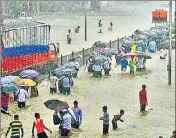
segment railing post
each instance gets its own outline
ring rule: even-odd
[[[111,44],[112,44],[110,39],[110,49],[112,47]]]
[[[117,40],[117,50],[119,53],[119,37]]]
[[[72,59],[74,56],[74,51],[72,51]]]
[[[61,53],[61,67],[63,64],[63,57]]]
[[[85,59],[85,52],[84,47],[82,51],[83,53],[82,52],[83,56],[82,59],[83,57],[83,61],[82,65],[84,65]]]

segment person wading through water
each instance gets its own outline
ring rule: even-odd
[[[67,41],[69,45],[71,42],[71,30],[69,28],[67,36]]]
[[[10,129],[12,129],[11,134],[11,138],[18,138],[23,138],[24,134],[22,126],[22,124],[19,120],[19,116],[18,115],[14,115],[14,121],[10,123],[10,125],[6,133],[5,137],[7,138],[8,132],[9,134]],[[21,137],[20,136],[20,128],[21,130]]]
[[[32,137],[34,137],[34,129],[36,126],[37,134],[38,138],[48,138],[47,134],[45,133],[44,129],[48,130],[51,134],[53,132],[47,128],[44,124],[42,119],[40,119],[40,114],[39,113],[35,113],[35,118],[37,119],[33,122],[32,133]]]

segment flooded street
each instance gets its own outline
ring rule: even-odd
[[[108,138],[156,138],[160,136],[166,138],[170,137],[175,127],[175,49],[172,52],[172,85],[168,85],[168,79],[167,81],[168,74],[167,69],[168,59],[160,60],[158,53],[150,54],[153,58],[148,60],[147,59],[146,68],[152,72],[145,75],[138,75],[132,76],[128,73],[121,73],[120,66],[115,67],[115,60],[113,59],[112,69],[110,72],[111,76],[99,79],[91,78],[92,75],[84,71],[85,66],[81,68],[77,78],[74,81],[75,86],[71,90],[71,96],[64,96],[57,94],[52,96],[49,92],[49,82],[46,80],[39,84],[39,97],[30,99],[28,99],[26,104],[30,107],[26,109],[20,110],[17,108],[17,104],[12,103],[10,107],[10,111],[13,114],[19,114],[24,127],[24,138],[31,138],[32,134],[32,124],[34,119],[34,113],[39,112],[46,126],[52,130],[55,134],[50,135],[49,138],[60,138],[57,133],[58,127],[53,125],[53,111],[46,108],[43,103],[50,98],[59,98],[59,99],[67,102],[72,108],[74,100],[78,100],[80,106],[83,112],[83,122],[81,126],[81,130],[72,130],[71,133],[70,138],[102,138],[102,122],[98,119],[103,115],[102,108],[105,104],[108,108],[108,111],[110,115],[110,126]],[[71,54],[71,51],[77,51],[91,47],[94,42],[100,40],[107,42],[115,40],[119,37],[131,35],[137,28],[142,30],[149,29],[152,25],[151,20],[151,11],[156,8],[160,8],[161,3],[168,3],[166,2],[150,2],[148,3],[142,3],[141,6],[133,5],[133,7],[125,10],[121,7],[117,13],[101,14],[87,13],[88,23],[88,41],[84,42],[84,13],[74,14],[53,15],[41,17],[37,17],[37,19],[45,22],[51,25],[51,40],[60,43],[61,54],[65,55],[67,54]],[[147,108],[148,112],[146,115],[142,116],[139,111],[139,92],[141,89],[142,84],[146,84],[148,95],[148,104]],[[124,122],[118,122],[119,129],[113,132],[111,122],[113,115],[119,113],[120,109],[125,109],[125,114],[122,118]],[[72,44],[68,45],[66,41],[66,37],[68,29],[74,30],[79,24],[81,27],[79,34],[72,33]],[[3,128],[1,133],[4,137],[8,124],[14,119],[11,117],[7,117],[3,115],[2,124]],[[101,18],[103,25],[103,33],[98,35],[98,22]],[[108,31],[109,23],[113,21],[113,31]],[[136,128],[131,128],[132,124],[136,126]],[[130,7],[129,5],[124,8]],[[128,10],[128,13],[124,13]],[[154,110],[148,110],[152,108]]]
[[[53,125],[52,118],[53,111],[46,109],[43,103],[49,98],[55,97],[56,98],[67,101],[71,107],[74,100],[78,100],[79,104],[83,111],[83,123],[79,131],[72,130],[70,138],[100,138],[102,131],[102,122],[98,120],[102,115],[102,106],[107,105],[108,107],[108,112],[110,113],[110,117],[112,120],[113,115],[119,113],[120,108],[125,110],[125,114],[123,117],[125,123],[118,122],[119,126],[119,130],[115,131],[112,131],[112,127],[110,123],[110,129],[109,138],[142,138],[152,138],[157,137],[161,135],[168,138],[175,127],[175,121],[174,123],[175,115],[175,89],[174,85],[175,81],[175,68],[174,64],[175,60],[173,58],[172,74],[172,85],[170,86],[167,85],[167,72],[166,70],[167,60],[160,60],[158,54],[151,54],[153,58],[147,61],[146,67],[153,72],[145,76],[131,76],[128,74],[120,74],[120,67],[115,68],[115,63],[112,66],[111,76],[107,78],[97,79],[91,78],[91,75],[84,71],[84,66],[80,72],[78,78],[75,79],[75,85],[71,92],[71,96],[53,95],[49,95],[49,86],[46,81],[42,82],[39,86],[39,90],[40,94],[38,98],[29,99],[27,102],[28,108],[20,111],[16,106],[12,113],[18,113],[23,123],[25,134],[24,138],[29,138],[31,134],[32,121],[34,120],[34,116],[33,116],[35,112],[40,112],[42,119],[44,119],[45,124],[56,133],[57,127]],[[146,84],[148,93],[148,103],[147,110],[153,108],[153,110],[149,111],[147,115],[143,116],[139,113],[139,99],[138,95],[142,84]],[[12,119],[12,118],[7,121],[2,120],[3,127],[7,125]],[[135,125],[137,128],[131,128],[130,125]],[[50,138],[56,138],[60,136],[50,136]],[[175,56],[174,50],[173,52],[173,57]]]

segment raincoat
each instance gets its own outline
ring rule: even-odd
[[[148,49],[150,52],[156,52],[157,48],[156,42],[155,41],[151,41],[149,44]]]
[[[131,52],[134,53],[136,50],[137,47],[134,43],[131,48]]]
[[[133,58],[133,60],[130,60],[129,64],[130,68],[130,71],[134,71],[135,69],[136,62]]]

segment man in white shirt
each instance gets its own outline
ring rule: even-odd
[[[57,77],[53,76],[51,77],[50,78],[50,93],[56,93],[57,91],[57,81],[58,81]]]
[[[164,46],[160,51],[160,59],[165,59],[167,55],[167,48],[166,50]]]
[[[24,89],[26,88],[22,86],[17,95],[18,99],[18,107],[20,108],[24,108],[26,104],[25,105],[26,101],[27,97],[28,97],[28,92]]]
[[[64,109],[62,110],[63,114],[62,119],[61,123],[62,121],[61,126],[61,136],[68,136],[69,133],[71,129],[71,121],[72,117],[71,116],[66,109]]]

